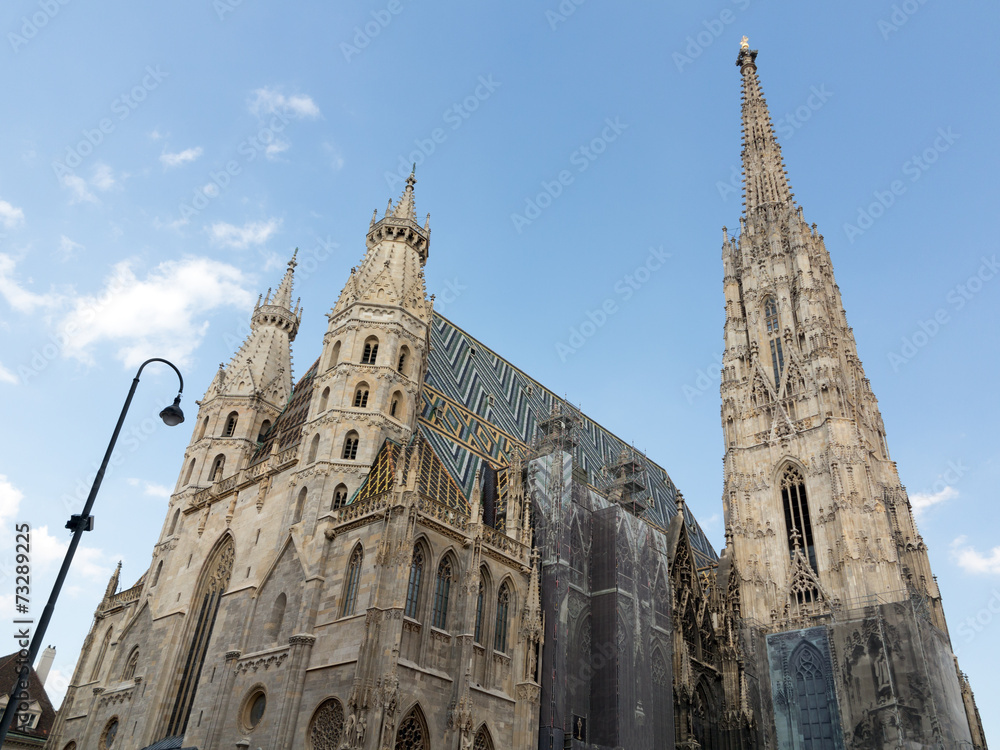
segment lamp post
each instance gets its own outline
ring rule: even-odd
[[[142,371],[146,365],[152,362],[160,362],[168,365],[177,373],[180,383],[178,394],[171,405],[164,408],[159,415],[167,426],[176,426],[185,420],[179,405],[183,391],[183,378],[177,367],[165,359],[153,358],[142,363],[134,378],[106,452],[81,514],[72,516],[65,526],[74,532],[52,591],[31,639],[26,662],[20,666],[0,723],[0,748],[3,745],[17,710],[20,682],[25,682],[43,639],[63,584],[83,533],[93,529],[93,518],[90,513],[140,378]]]

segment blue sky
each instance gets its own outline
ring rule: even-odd
[[[7,422],[0,476],[0,562],[11,559],[14,522],[31,522],[34,544],[32,598],[39,613],[68,537],[62,524],[80,508],[137,364],[148,356],[169,357],[183,368],[189,416],[218,366],[239,346],[256,295],[277,283],[292,248],[300,247],[297,287],[306,312],[295,348],[297,375],[318,356],[327,313],[363,250],[370,213],[398,195],[410,163],[418,161],[417,210],[433,214],[428,281],[439,311],[666,467],[717,546],[722,544],[718,363],[722,348],[721,227],[739,224],[739,75],[734,63],[741,34],[749,35],[797,199],[825,237],[864,365],[882,407],[891,452],[914,500],[963,669],[969,673],[990,735],[1000,736],[992,705],[1000,705],[1000,541],[995,489],[1000,479],[996,377],[1000,299],[993,214],[997,203],[995,44],[1000,26],[993,4],[906,0],[826,4],[717,0],[688,7],[594,0],[486,3],[379,0],[344,5],[226,0],[154,4],[16,0],[0,8],[0,57],[7,72],[0,163],[0,392]],[[150,367],[144,375],[120,448],[46,641],[57,646],[55,682],[65,684],[107,578],[120,558],[127,586],[147,568],[193,421],[169,430],[154,418],[177,389],[173,373]],[[0,608],[13,612],[10,564],[4,562]]]

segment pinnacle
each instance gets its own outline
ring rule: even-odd
[[[291,308],[292,290],[294,270],[297,265],[296,259],[297,253],[297,247],[288,263],[286,272],[270,304],[283,307],[290,310]]]
[[[416,182],[415,173],[415,163],[413,169],[407,179],[404,191],[392,214],[395,218],[406,219],[416,222],[416,217],[414,199],[414,186]]]

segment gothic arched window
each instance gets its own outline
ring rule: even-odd
[[[369,395],[369,386],[365,383],[360,383],[356,389],[353,404],[354,408],[366,408]]]
[[[358,432],[351,431],[345,439],[344,446],[342,454],[342,458],[346,460],[355,460],[357,455],[359,440]]]
[[[93,681],[99,679],[102,664],[111,641],[112,635],[112,629],[109,628],[103,640],[92,670],[90,679]]]
[[[256,441],[258,443],[262,443],[267,435],[267,434],[270,429],[272,424],[270,420],[265,419],[261,424]]]
[[[172,536],[175,532],[177,528],[178,523],[180,516],[180,508],[176,509],[171,521],[167,535]]]
[[[139,650],[137,646],[132,651],[129,656],[122,674],[122,680],[125,681],[133,680],[135,675],[139,654]]]
[[[505,580],[499,590],[497,599],[496,620],[496,626],[494,636],[494,649],[499,652],[506,653],[508,646],[509,613],[511,602],[510,584]]]
[[[402,405],[403,401],[402,398],[402,394],[397,391],[392,395],[390,405],[389,415],[397,419],[402,420],[404,416]]]
[[[238,412],[234,411],[228,415],[223,435],[225,437],[232,437],[235,433],[239,416]]]
[[[216,549],[205,566],[201,581],[191,602],[190,617],[191,628],[187,634],[189,646],[186,658],[181,660],[181,664],[177,690],[167,729],[167,736],[183,735],[186,730],[189,716],[223,594],[226,590],[231,578],[235,556],[235,545],[232,536],[226,536]]]
[[[216,482],[222,480],[225,464],[225,454],[219,454],[215,459],[212,466],[212,470],[210,478],[210,481]]]
[[[354,614],[357,598],[361,568],[363,561],[363,551],[360,543],[355,549],[350,559],[349,567],[347,577],[345,583],[343,603],[341,609],[341,616],[346,617]]]
[[[307,463],[311,463],[315,462],[317,458],[320,440],[320,436],[317,432],[312,438],[309,451]]]
[[[299,523],[301,520],[307,497],[307,488],[303,487],[299,492],[294,509],[294,513],[292,521],[293,524]]]
[[[775,386],[776,389],[780,387],[780,380],[783,367],[783,355],[777,302],[770,296],[765,299],[764,308],[764,314],[766,330],[769,342]]]
[[[780,482],[788,543],[790,556],[794,556],[796,546],[802,550],[814,571],[818,570],[804,480],[796,467],[790,464],[783,469]]]
[[[190,484],[196,463],[196,459],[192,458],[188,466],[185,476],[183,484],[185,485]]]
[[[424,561],[424,554],[419,544],[414,550],[410,569],[405,609],[405,616],[409,617],[417,620],[421,578]]]
[[[344,725],[344,712],[342,704],[335,698],[330,698],[322,702],[315,712],[310,722],[309,735],[309,744],[310,750],[340,750]]]
[[[340,359],[341,344],[340,340],[334,344],[331,354],[329,366],[332,368],[338,364]]]
[[[405,375],[408,362],[409,349],[404,345],[400,350],[397,367],[398,372]]]
[[[272,605],[270,616],[264,627],[265,638],[268,643],[273,643],[279,640],[280,635],[285,613],[287,598],[285,594],[281,592]]]
[[[396,735],[395,750],[429,750],[428,735],[421,711],[416,705],[405,717],[401,722]]]
[[[474,643],[483,644],[482,634],[483,620],[485,601],[485,585],[482,578],[479,583],[476,610],[476,615],[474,635]]]
[[[476,734],[473,747],[473,750],[493,750],[494,746],[493,741],[487,728],[484,724]]]
[[[331,509],[336,510],[346,505],[348,493],[346,485],[342,484],[338,484],[334,491]]]
[[[822,656],[818,650],[810,644],[804,643],[794,651],[790,660],[790,667],[795,680],[796,705],[800,723],[799,730],[804,740],[803,747],[807,750],[833,750],[835,746],[833,735],[833,715]]]
[[[376,364],[379,344],[377,337],[369,337],[364,344],[363,354],[361,362],[363,364],[368,364],[372,365]]]
[[[322,391],[319,403],[318,410],[320,412],[326,411],[328,403],[330,393],[330,389],[331,388],[327,387]]]
[[[450,558],[446,557],[439,566],[437,575],[432,625],[442,630],[446,628],[450,586],[453,575],[453,566]]]

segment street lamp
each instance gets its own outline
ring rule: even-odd
[[[180,383],[178,394],[171,405],[164,408],[159,415],[167,426],[176,426],[185,420],[179,405],[183,391],[183,378],[177,367],[165,359],[153,358],[142,363],[134,378],[106,452],[81,514],[71,516],[65,527],[74,531],[68,549],[39,622],[31,639],[26,661],[20,666],[0,723],[0,747],[2,747],[14,718],[20,693],[19,684],[25,682],[43,639],[61,589],[83,533],[93,529],[93,518],[90,513],[140,378],[142,371],[146,365],[152,362],[160,362],[168,365],[177,373]]]

